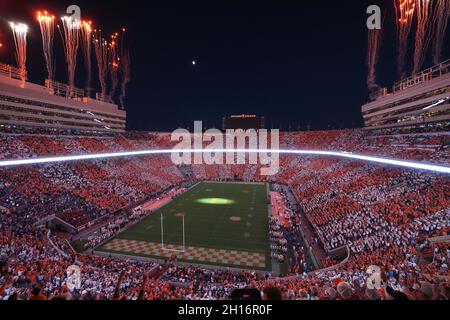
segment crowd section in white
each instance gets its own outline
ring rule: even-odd
[[[391,287],[413,299],[448,299],[442,277],[448,275],[448,246],[431,243],[428,239],[448,235],[450,208],[448,193],[449,174],[371,162],[345,157],[313,155],[280,154],[280,171],[272,176],[261,176],[259,165],[173,165],[169,153],[142,157],[117,157],[48,163],[32,166],[5,166],[0,168],[0,296],[4,299],[56,298],[73,299],[219,299],[228,298],[233,288],[252,286],[262,290],[270,286],[279,287],[286,299],[371,299],[390,298],[386,293],[366,289],[367,267],[376,264],[385,272]],[[179,186],[205,180],[216,181],[238,180],[275,183],[286,186],[296,198],[299,208],[286,215],[292,222],[288,234],[298,236],[303,217],[313,226],[317,243],[327,250],[348,245],[351,255],[346,263],[334,271],[305,274],[291,269],[292,280],[280,279],[258,273],[210,270],[197,267],[149,263],[74,253],[60,235],[52,235],[52,240],[68,257],[63,256],[51,246],[45,232],[33,225],[51,214],[79,228],[104,217],[113,219],[118,209],[160,194]],[[371,134],[360,130],[280,133],[280,150],[320,150],[326,152],[349,152],[383,158],[394,158],[402,161],[446,165],[450,162],[446,144],[448,133],[407,133]],[[130,133],[104,137],[56,135],[41,133],[21,133],[0,134],[0,159],[31,159],[94,154],[112,154],[133,150],[172,150],[174,145],[169,134],[153,133]],[[65,288],[67,267],[75,263],[81,266],[82,281],[80,292],[68,292]],[[326,267],[338,263],[331,257],[326,257],[319,263]],[[303,251],[295,247],[300,262]],[[285,246],[291,252],[292,242]],[[108,232],[116,230],[113,223]]]

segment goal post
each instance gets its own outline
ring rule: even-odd
[[[161,249],[166,251],[181,252],[185,252],[185,217],[186,216],[182,215],[182,248],[180,251],[179,249],[167,248],[164,245],[164,220],[162,212],[161,214],[161,219],[160,217],[161,223]]]

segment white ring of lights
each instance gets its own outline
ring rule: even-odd
[[[12,160],[4,160],[0,161],[0,167],[41,164],[85,160],[89,160],[122,157],[149,155],[167,154],[176,153],[209,153],[213,152],[232,153],[272,153],[298,155],[312,155],[331,156],[354,159],[409,168],[431,171],[439,173],[443,173],[450,174],[450,167],[446,166],[400,160],[378,157],[361,155],[345,152],[328,151],[306,150],[273,150],[263,149],[259,150],[251,149],[219,149],[207,150],[203,149],[199,150],[193,149],[165,149],[161,150],[149,150],[122,152],[80,155],[22,159]]]

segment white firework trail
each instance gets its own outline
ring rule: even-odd
[[[420,71],[423,65],[425,58],[426,54],[428,50],[431,38],[431,25],[430,20],[432,16],[431,14],[432,6],[430,0],[416,0],[417,31],[416,33],[414,53],[413,69],[412,74],[415,74]]]
[[[382,43],[383,29],[374,29],[368,31],[368,54],[367,58],[368,72],[367,83],[369,91],[373,93],[380,88],[377,82],[376,71],[376,67],[378,63],[379,58],[379,54]]]
[[[86,69],[86,82],[85,86],[88,96],[90,96],[91,89],[92,71],[92,61],[91,57],[92,47],[92,21],[81,21],[81,46],[84,60]]]
[[[112,99],[115,95],[118,86],[119,80],[119,71],[120,57],[118,56],[119,52],[118,35],[116,32],[115,34],[111,36],[111,41],[110,39],[108,54],[109,52],[108,59],[108,63],[111,81],[110,95]]]
[[[394,0],[395,10],[396,16],[398,48],[397,64],[399,77],[404,79],[405,75],[405,61],[406,57],[408,40],[410,33],[415,12],[415,0]]]
[[[102,38],[101,31],[94,30],[93,42],[94,46],[94,50],[97,62],[98,72],[98,76],[101,87],[102,96],[106,96],[107,92],[107,86],[108,64],[108,45],[106,41]]]
[[[26,65],[27,43],[27,36],[28,28],[27,24],[10,22],[10,26],[13,34],[16,52],[15,54],[18,67],[20,70],[20,77],[23,83],[25,82],[27,75]]]
[[[43,49],[44,57],[48,74],[48,79],[53,81],[54,77],[54,69],[53,52],[54,30],[54,24],[55,16],[51,15],[46,11],[39,11],[37,17],[40,27],[41,32]]]
[[[120,103],[123,109],[125,106],[125,101],[127,85],[130,83],[131,79],[131,67],[130,52],[128,48],[127,48],[123,51],[121,68],[122,72],[122,82],[121,86]]]
[[[77,54],[79,46],[80,31],[81,27],[81,22],[72,18],[68,16],[64,16],[60,19],[62,20],[63,31],[59,28],[61,35],[63,43],[68,70],[68,84],[70,89],[74,89],[75,85],[75,73],[77,62]]]
[[[125,40],[125,35],[126,29],[122,27],[121,44],[121,65],[120,63],[121,69],[122,79],[121,88],[121,92],[119,98],[121,107],[125,109],[125,101],[127,85],[131,82],[131,66],[130,51],[128,46]]]
[[[434,12],[432,26],[432,56],[433,64],[437,64],[441,62],[442,53],[444,41],[450,15],[450,0],[436,0],[434,6]]]

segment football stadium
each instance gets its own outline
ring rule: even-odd
[[[268,235],[269,223],[267,184],[235,183],[210,183],[206,182],[197,184],[177,198],[121,233],[101,247],[100,251],[159,258],[171,258],[176,256],[178,260],[193,263],[271,271],[271,265]]]
[[[448,300],[450,296],[450,54],[448,25],[450,1],[398,0],[364,3],[336,10],[348,12],[339,22],[352,36],[336,35],[332,13],[324,13],[319,1],[307,5],[235,6],[191,8],[155,6],[150,13],[112,3],[108,15],[97,2],[81,1],[77,4],[48,0],[44,9],[31,1],[2,1],[0,23],[0,300],[272,300]]]

